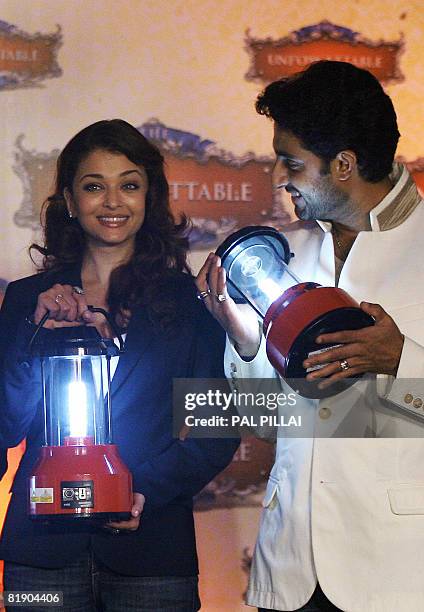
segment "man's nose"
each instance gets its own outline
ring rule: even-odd
[[[274,166],[272,173],[272,183],[274,189],[279,189],[284,187],[289,183],[287,169],[282,159],[277,159]]]

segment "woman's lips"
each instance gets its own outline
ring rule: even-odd
[[[127,221],[129,217],[127,216],[99,216],[97,218],[100,224],[107,227],[112,228],[116,228],[121,226],[125,224]]]

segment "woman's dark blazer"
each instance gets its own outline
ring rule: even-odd
[[[172,378],[223,378],[224,333],[202,304],[197,300],[193,279],[187,274],[174,274],[169,281],[168,288],[176,302],[176,316],[172,326],[164,331],[152,322],[141,308],[134,309],[127,332],[124,354],[120,358],[112,383],[113,436],[122,457],[132,473],[134,490],[145,494],[146,502],[138,531],[115,536],[99,528],[72,522],[64,526],[50,526],[33,522],[27,516],[27,480],[42,444],[43,420],[40,400],[41,392],[38,364],[29,365],[24,361],[25,349],[34,327],[25,318],[34,311],[38,295],[56,283],[81,286],[80,268],[70,267],[60,272],[47,272],[9,283],[0,314],[0,346],[2,353],[0,412],[0,448],[13,447],[25,437],[27,446],[12,487],[13,493],[0,543],[0,559],[38,567],[62,567],[78,558],[81,552],[91,547],[96,557],[113,570],[128,575],[159,575],[184,576],[198,573],[192,510],[192,497],[229,463],[238,445],[238,439],[175,439],[172,434]],[[42,330],[47,335],[55,332]]]

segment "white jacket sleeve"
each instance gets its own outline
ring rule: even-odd
[[[266,341],[261,333],[261,342],[256,356],[252,359],[247,361],[240,357],[233,343],[227,336],[224,361],[225,373],[231,387],[235,394],[237,411],[241,417],[245,417],[257,424],[261,415],[269,414],[265,406],[255,401],[261,393],[265,395],[277,390],[281,392],[281,380],[266,356]],[[250,426],[253,434],[260,438],[272,441],[276,438],[276,428],[270,425]],[[243,394],[252,394],[255,399],[252,403],[243,401]]]
[[[378,390],[380,397],[384,398],[398,406],[422,417],[424,406],[424,347],[408,337],[405,337],[402,353],[396,378],[384,375],[378,376]]]

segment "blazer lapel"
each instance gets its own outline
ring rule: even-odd
[[[81,274],[81,264],[75,264],[67,267],[58,271],[54,270],[50,271],[46,273],[43,279],[43,284],[42,291],[49,289],[53,284],[58,283],[64,285],[78,286],[82,287]]]
[[[131,373],[156,335],[153,324],[149,321],[145,313],[141,313],[137,308],[132,314],[127,333],[123,354],[120,356],[118,366],[112,380],[111,387],[112,396],[116,394],[119,389]]]

